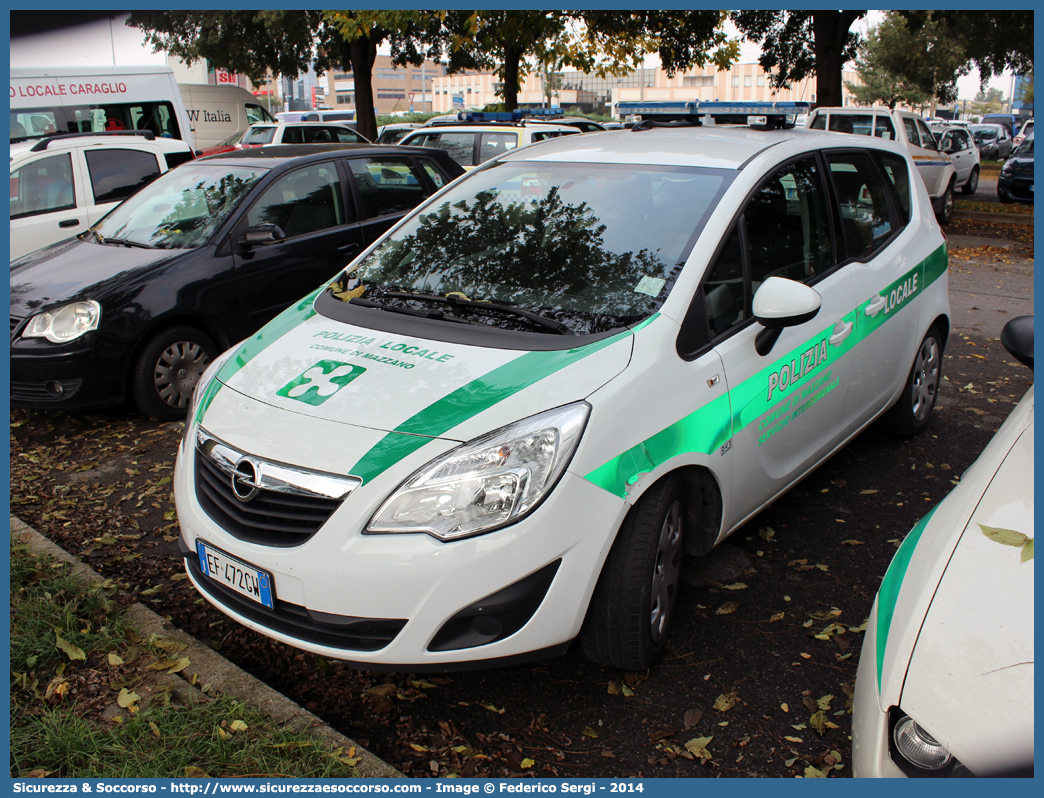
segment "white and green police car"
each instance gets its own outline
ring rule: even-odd
[[[1033,776],[1034,753],[1034,390],[1032,385],[975,463],[962,475],[959,485],[908,533],[889,567],[874,602],[860,656],[853,708],[853,770],[856,777],[960,777]],[[1033,369],[1033,316],[1021,316],[1006,324],[1000,340],[1016,359]]]
[[[371,668],[433,669],[476,666],[560,652],[576,637],[592,659],[623,668],[647,668],[664,649],[678,593],[681,557],[704,554],[881,415],[902,435],[923,430],[934,404],[949,321],[946,244],[909,155],[894,142],[793,128],[795,105],[739,106],[688,103],[627,109],[645,119],[632,130],[563,137],[503,156],[454,181],[345,267],[344,272],[213,363],[198,384],[178,458],[175,489],[185,563],[192,582],[209,601],[242,624],[304,650]]]

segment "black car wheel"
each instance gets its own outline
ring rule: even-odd
[[[975,193],[977,189],[979,180],[979,167],[974,167],[968,180],[962,188],[962,192],[967,195],[970,195]]]
[[[911,437],[920,433],[927,426],[928,418],[935,404],[942,374],[942,359],[943,347],[941,335],[936,327],[932,326],[926,334],[918,350],[903,391],[897,403],[887,411],[883,419],[886,428],[894,434],[904,437]]]
[[[580,636],[583,651],[588,658],[605,665],[631,670],[642,670],[651,666],[665,649],[679,590],[683,550],[684,522],[682,482],[676,477],[670,476],[650,488],[639,500],[627,515],[600,575]]]
[[[941,225],[947,225],[951,220],[954,207],[954,182],[952,178],[940,200],[939,209],[936,215],[938,220]]]
[[[184,417],[194,388],[209,362],[218,352],[211,338],[199,330],[190,326],[177,326],[159,332],[146,343],[134,367],[132,388],[135,405],[144,414],[161,421],[176,420]]]

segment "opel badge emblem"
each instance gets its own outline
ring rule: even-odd
[[[260,492],[258,466],[248,458],[241,458],[236,464],[233,470],[231,481],[232,490],[236,498],[243,503],[249,502]]]

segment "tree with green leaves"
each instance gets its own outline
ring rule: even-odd
[[[467,69],[493,70],[499,79],[506,110],[517,109],[517,94],[532,63],[552,62],[602,76],[625,73],[639,66],[647,55],[657,53],[668,74],[711,60],[721,68],[727,68],[738,53],[738,42],[730,40],[721,28],[726,15],[718,11],[568,11],[497,10],[493,11],[451,11],[446,13],[444,29],[441,34],[451,73]]]
[[[896,12],[905,18],[911,31],[915,33],[932,22],[940,22],[963,35],[966,61],[978,70],[980,77],[980,86],[984,88],[991,78],[998,76],[1010,69],[1016,75],[1026,75],[1033,67],[1034,37],[1034,12],[1031,8],[1026,10],[965,10],[902,11]]]
[[[893,109],[899,102],[911,106],[924,106],[935,100],[948,105],[957,99],[957,78],[969,70],[963,36],[941,20],[929,18],[917,32],[911,31],[903,16],[889,11],[877,26],[870,30],[865,41],[861,43],[855,67],[862,84],[845,83],[859,102],[868,105],[881,101]]]
[[[143,30],[149,43],[190,63],[205,59],[212,68],[221,68],[246,75],[253,83],[262,82],[269,71],[293,79],[313,66],[318,73],[351,69],[355,78],[358,130],[367,138],[376,138],[376,128],[371,77],[378,46],[390,40],[394,63],[419,65],[423,59],[419,38],[429,35],[431,26],[440,24],[438,17],[429,13],[414,11],[347,11],[339,12],[259,10],[224,10],[220,11],[139,11],[131,14],[128,24]]]
[[[855,59],[860,38],[851,28],[854,22],[867,14],[866,10],[823,10],[805,11],[757,10],[732,12],[731,19],[747,39],[761,44],[762,52],[759,62],[763,69],[771,75],[771,85],[776,88],[786,88],[814,74],[817,82],[817,106],[840,106],[843,102],[842,72],[844,64]]]

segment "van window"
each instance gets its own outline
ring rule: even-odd
[[[244,104],[245,112],[248,124],[252,124],[262,122],[271,122],[273,120],[269,113],[262,107],[258,105]]]
[[[157,136],[181,139],[182,135],[176,119],[173,105],[169,102],[146,102],[138,103],[94,104],[74,106],[59,106],[28,109],[21,109],[16,113],[12,112],[12,140],[16,140],[16,122],[21,125],[25,132],[24,138],[35,139],[58,133],[84,133],[129,130],[149,130]]]
[[[100,149],[84,151],[90,177],[95,205],[123,200],[160,175],[161,171],[154,155],[136,150],[112,149]]]
[[[73,208],[76,208],[71,158],[70,154],[66,153],[38,159],[11,173],[10,219],[14,219],[26,216]]]

